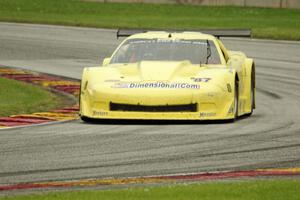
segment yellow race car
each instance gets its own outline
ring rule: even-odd
[[[249,58],[242,52],[227,50],[219,39],[221,37],[242,37],[251,35],[251,30],[204,30],[200,32],[156,31],[128,30],[118,30],[118,37],[128,36],[115,51],[110,58],[104,59],[102,67],[90,67],[84,68],[81,84],[80,99],[80,116],[83,121],[90,121],[94,119],[113,119],[188,120],[233,120],[243,115],[251,115],[255,106],[255,66],[253,60]]]

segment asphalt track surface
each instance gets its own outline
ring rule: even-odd
[[[234,123],[218,124],[202,124],[181,122],[160,124],[152,123],[135,123],[127,124],[116,121],[112,123],[86,124],[79,120],[65,123],[4,130],[0,130],[0,184],[9,184],[27,182],[115,177],[128,177],[227,170],[244,170],[262,168],[300,167],[300,42],[292,42],[243,39],[225,39],[225,44],[229,49],[242,50],[250,57],[255,58],[257,75],[257,108],[252,116],[239,120]],[[13,66],[76,78],[80,78],[83,66],[99,65],[104,57],[109,56],[121,41],[116,39],[115,30],[35,25],[0,23],[0,65]]]

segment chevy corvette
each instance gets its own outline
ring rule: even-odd
[[[90,121],[94,119],[127,119],[168,120],[234,120],[243,115],[251,115],[255,107],[255,65],[253,59],[247,57],[243,52],[227,50],[220,40],[220,37],[246,37],[251,35],[251,30],[209,30],[185,32],[175,31],[153,31],[131,30],[118,30],[117,37],[127,37],[117,48],[110,58],[105,58],[101,67],[90,67],[84,68],[81,82],[80,97],[80,116],[83,121]]]

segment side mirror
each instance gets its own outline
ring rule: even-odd
[[[102,65],[105,66],[109,64],[111,59],[109,58],[104,58],[103,63]]]

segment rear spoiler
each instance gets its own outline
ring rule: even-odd
[[[170,33],[193,32],[200,32],[205,34],[209,34],[214,36],[218,38],[223,37],[251,37],[251,29],[208,29],[188,30],[152,30],[132,29],[118,29],[117,34],[117,38],[122,37],[126,37],[130,36],[134,34],[141,33],[145,33],[149,31],[164,31]]]

